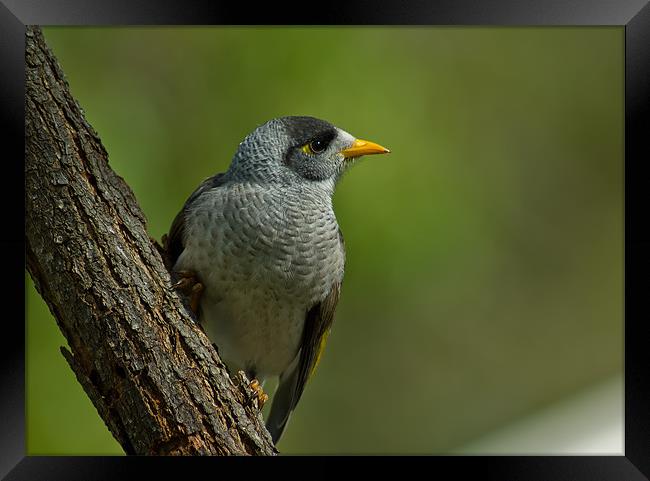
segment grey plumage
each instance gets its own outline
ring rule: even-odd
[[[273,376],[281,376],[267,423],[275,443],[279,439],[314,367],[332,324],[344,272],[345,254],[342,236],[333,210],[331,197],[336,183],[348,164],[344,151],[356,144],[353,136],[324,121],[308,117],[286,117],[272,120],[259,127],[241,142],[228,171],[205,180],[190,197],[172,224],[166,246],[174,271],[189,270],[195,272],[205,288],[199,307],[198,319],[231,371],[244,370],[250,378],[257,377],[260,381]]]

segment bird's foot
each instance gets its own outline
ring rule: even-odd
[[[181,292],[189,299],[190,308],[195,313],[193,314],[198,315],[198,309],[201,296],[204,289],[203,285],[199,280],[195,272],[191,271],[178,271],[173,274],[180,279],[171,286],[173,288]]]
[[[257,400],[257,406],[260,411],[266,402],[268,401],[269,397],[264,391],[260,383],[257,379],[253,379],[249,384],[250,389],[252,390],[253,396],[253,400]]]

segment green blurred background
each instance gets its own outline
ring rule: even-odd
[[[130,184],[148,218],[149,233],[160,240],[188,195],[205,177],[226,169],[239,141],[257,125],[281,115],[310,115],[326,119],[357,136],[378,142],[392,149],[391,155],[362,159],[342,180],[333,201],[346,241],[348,259],[342,297],[326,353],[291,420],[279,448],[286,453],[455,453],[472,440],[623,372],[623,28],[48,28],[44,29],[46,39],[60,61],[75,95],[109,152],[111,166]],[[29,454],[96,454],[121,453],[58,350],[66,341],[27,278],[27,449]]]

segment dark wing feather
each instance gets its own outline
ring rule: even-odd
[[[181,210],[176,216],[170,228],[170,230],[165,240],[164,245],[167,256],[168,265],[170,270],[172,269],[184,249],[185,221],[185,214],[187,210],[199,197],[202,193],[225,184],[224,173],[219,173],[203,181],[195,191],[189,197]]]
[[[325,347],[325,344],[333,323],[335,310],[340,296],[340,283],[335,283],[326,298],[321,302],[312,307],[308,312],[306,316],[301,345],[300,359],[298,369],[298,375],[292,410],[296,406],[301,396],[305,386],[308,380],[316,368]]]

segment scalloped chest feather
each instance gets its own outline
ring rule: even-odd
[[[229,184],[203,193],[186,214],[185,249],[177,261],[175,270],[194,270],[205,287],[200,305],[199,320],[232,372],[240,369],[256,372],[259,379],[280,374],[293,361],[299,349],[306,312],[316,303],[325,298],[335,282],[340,282],[343,277],[345,253],[339,237],[339,230],[329,194],[322,188],[266,186],[251,184]]]

